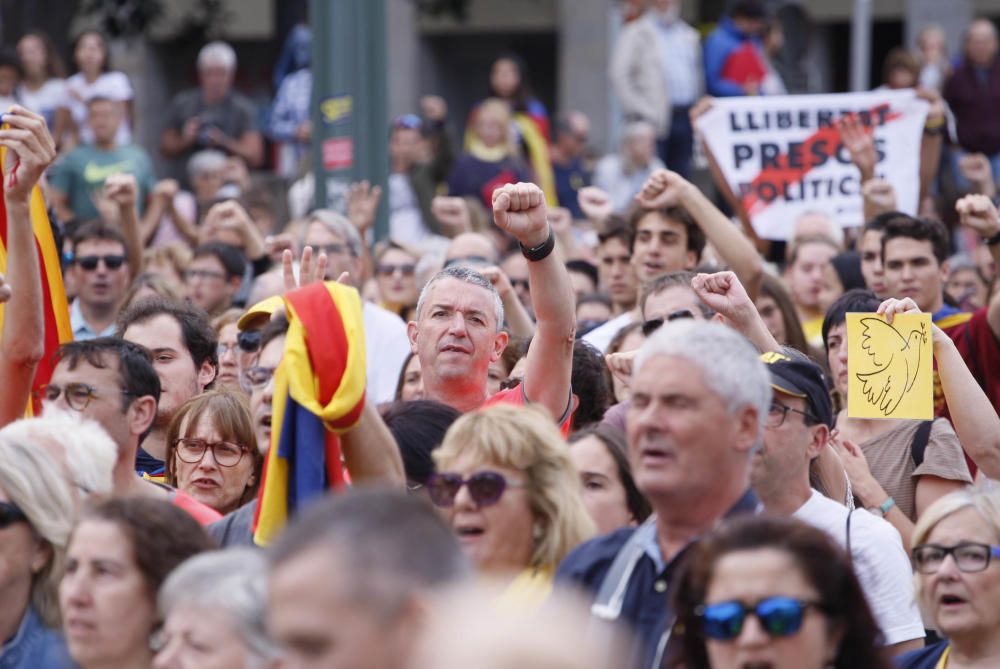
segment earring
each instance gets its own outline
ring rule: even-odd
[[[536,522],[533,526],[533,539],[537,542],[541,540],[544,536],[544,527],[541,522]]]

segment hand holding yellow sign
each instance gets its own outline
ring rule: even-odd
[[[933,363],[930,314],[915,313],[895,315],[890,325],[882,315],[871,313],[848,313],[846,317],[848,348],[848,416],[859,418],[893,418],[927,420],[933,419]]]

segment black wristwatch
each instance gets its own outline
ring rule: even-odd
[[[986,238],[982,238],[983,243],[987,246],[994,246],[1000,244],[1000,230],[997,233],[990,237]]]
[[[554,232],[550,226],[548,238],[541,244],[531,248],[526,248],[519,241],[519,246],[523,255],[528,261],[535,262],[542,260],[550,255],[555,246],[555,239]]]

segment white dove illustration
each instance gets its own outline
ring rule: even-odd
[[[862,390],[867,400],[886,416],[890,416],[895,410],[905,394],[911,390],[916,379],[920,363],[920,340],[926,341],[924,325],[909,332],[905,337],[891,325],[878,318],[870,317],[860,321],[863,326],[861,348],[867,352],[874,367],[871,371],[856,373],[856,377],[862,382]]]

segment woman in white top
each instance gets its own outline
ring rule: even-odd
[[[75,142],[87,144],[93,142],[93,133],[89,126],[87,101],[93,97],[101,97],[124,103],[126,113],[124,122],[120,124],[116,137],[117,145],[122,146],[132,143],[133,107],[133,90],[127,75],[122,72],[111,70],[107,40],[103,34],[95,30],[88,30],[81,33],[74,42],[73,57],[78,71],[67,79],[65,105],[71,114]]]
[[[22,64],[24,75],[17,89],[17,96],[23,106],[43,116],[58,146],[69,127],[68,113],[63,107],[65,96],[65,69],[49,36],[40,31],[29,31],[18,41],[17,52]]]

